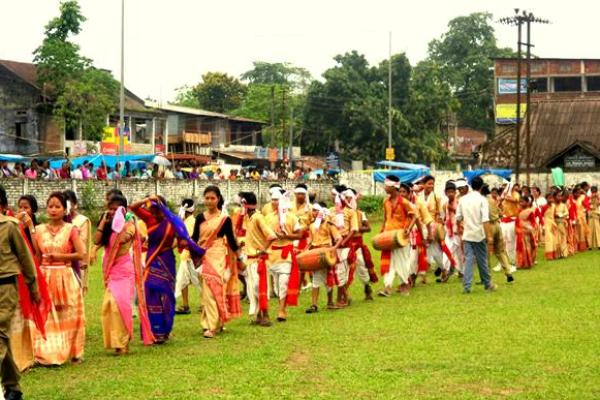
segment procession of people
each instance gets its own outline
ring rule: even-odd
[[[165,197],[153,196],[130,203],[117,188],[106,195],[105,210],[95,229],[77,207],[77,196],[73,191],[55,192],[45,199],[47,223],[37,224],[38,200],[29,194],[18,199],[16,213],[11,210],[4,189],[0,187],[0,242],[4,261],[0,273],[0,302],[8,307],[0,320],[3,384],[6,398],[20,398],[19,372],[36,365],[58,365],[83,362],[85,344],[85,297],[96,253],[103,247],[102,280],[105,289],[100,316],[105,348],[118,356],[127,355],[134,336],[134,313],[140,326],[141,340],[146,346],[168,343],[177,315],[190,314],[189,289],[195,287],[201,301],[200,324],[204,338],[213,339],[224,331],[228,322],[243,315],[242,305],[245,301],[252,326],[269,327],[289,321],[288,308],[297,306],[303,289],[310,297],[309,315],[325,309],[337,312],[353,305],[351,285],[362,284],[365,301],[373,301],[374,285],[382,281],[378,296],[384,299],[398,293],[405,296],[426,283],[430,270],[440,285],[458,278],[466,295],[474,289],[474,265],[477,265],[483,290],[496,291],[490,270],[503,271],[507,284],[514,284],[516,270],[535,268],[539,246],[547,260],[559,259],[600,247],[600,198],[597,188],[583,182],[571,188],[552,187],[544,198],[539,188],[507,183],[500,187],[490,187],[478,176],[468,182],[463,178],[444,182],[444,193],[436,193],[434,176],[425,176],[413,182],[403,182],[391,173],[384,182],[386,196],[382,205],[381,231],[372,238],[373,249],[381,251],[380,274],[375,271],[373,256],[362,236],[372,229],[366,214],[358,207],[360,194],[344,185],[333,185],[330,199],[317,199],[305,182],[288,191],[276,183],[269,190],[269,202],[260,209],[256,193],[240,192],[227,204],[217,185],[205,187],[202,198],[203,212],[197,212],[194,199],[176,199],[181,206],[178,214],[169,209]],[[490,265],[492,254],[499,265]]]

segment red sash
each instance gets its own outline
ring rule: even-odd
[[[298,302],[298,298],[300,285],[300,274],[298,264],[297,265],[296,253],[294,250],[293,244],[289,244],[285,246],[272,246],[273,250],[282,250],[282,258],[286,259],[290,254],[292,258],[292,264],[288,286],[287,294],[286,299],[286,304],[290,306],[297,306]]]
[[[309,231],[307,230],[306,230],[302,232],[302,237],[299,242],[297,247],[298,251],[302,251],[306,249],[308,246]]]
[[[365,245],[364,241],[362,236],[351,238],[350,245],[350,252],[348,258],[348,262],[351,263],[350,272],[348,283],[348,287],[352,283],[354,275],[355,269],[354,265],[356,261],[356,252],[361,249],[366,268],[369,273],[370,283],[377,283],[378,279],[377,275],[375,271],[371,253],[367,245]],[[351,262],[351,254],[353,258]],[[389,269],[389,263],[388,266]]]
[[[248,259],[258,259],[257,272],[259,280],[258,289],[259,293],[258,294],[259,310],[263,312],[268,311],[268,289],[267,268],[266,261],[268,257],[266,254],[263,254],[259,256],[249,256]]]

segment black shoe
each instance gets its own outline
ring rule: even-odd
[[[175,314],[180,315],[187,315],[191,314],[191,311],[189,306],[180,306],[182,307],[178,307],[175,311]]]
[[[22,392],[18,391],[7,390],[4,395],[4,399],[7,400],[21,400],[23,399],[23,395]]]
[[[514,277],[510,274],[506,276],[507,282],[510,283],[514,281]]]
[[[364,286],[365,300],[373,300],[373,291],[370,285],[368,284]]]
[[[434,271],[434,275],[437,277],[439,277],[441,275],[442,271],[443,270],[439,267]]]
[[[318,307],[315,305],[311,305],[305,312],[308,314],[310,314],[318,312]]]

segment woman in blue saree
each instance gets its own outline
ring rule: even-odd
[[[190,240],[184,225],[182,228],[180,219],[168,210],[165,199],[159,196],[152,196],[146,199],[131,204],[130,209],[146,224],[148,232],[148,249],[144,272],[144,285],[148,314],[156,345],[164,343],[168,340],[173,327],[175,311],[175,302],[176,262],[173,250],[175,240],[178,236],[189,247],[192,255],[198,257],[205,252]]]

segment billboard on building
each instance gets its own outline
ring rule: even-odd
[[[495,120],[497,124],[513,124],[517,122],[516,115],[516,104],[496,104],[496,110]],[[524,116],[526,111],[526,103],[522,103],[520,108],[521,120]]]
[[[502,95],[503,94],[517,94],[517,79],[503,78],[498,78],[498,94]],[[521,79],[521,90],[520,88],[521,93],[527,93],[527,79]]]
[[[102,154],[110,155],[114,155],[118,154],[119,147],[120,143],[118,133],[118,127],[105,127],[103,133],[100,149]],[[129,143],[129,139],[127,135],[124,135],[124,144],[126,153],[131,153],[131,144]]]

